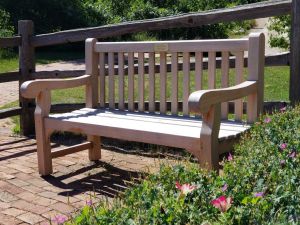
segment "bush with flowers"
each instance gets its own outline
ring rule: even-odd
[[[227,156],[222,163],[224,168],[220,176],[214,172],[208,172],[191,163],[184,163],[174,166],[163,165],[158,174],[148,176],[145,180],[126,191],[122,197],[115,200],[113,204],[101,203],[97,206],[86,206],[79,215],[70,220],[70,224],[155,224],[283,224],[300,224],[300,159],[299,155],[300,147],[300,106],[294,109],[288,110],[283,109],[271,116],[266,116],[253,126],[249,133],[245,134],[241,141],[235,148],[234,154]]]

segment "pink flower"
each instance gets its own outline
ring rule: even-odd
[[[265,118],[264,122],[266,123],[270,123],[271,122],[271,118],[267,117],[268,118]]]
[[[280,163],[280,164],[282,167],[285,166],[285,162],[286,164],[285,160],[281,160]]]
[[[221,196],[216,199],[212,200],[211,203],[214,207],[218,209],[223,213],[227,211],[231,206],[232,202],[233,201],[231,197],[227,197],[226,199],[226,196]]]
[[[223,184],[225,185],[221,188],[224,193],[228,188],[228,185],[227,184]]]
[[[295,158],[296,156],[296,151],[292,151],[289,155],[290,158]]]
[[[264,196],[264,192],[258,192],[253,194],[255,195],[253,196],[258,197],[263,197]]]
[[[231,153],[229,153],[227,160],[230,161],[234,160],[233,159],[233,157]]]
[[[282,113],[286,111],[286,107],[282,107],[281,109],[280,107],[280,112]]]
[[[59,225],[65,223],[68,219],[66,216],[62,215],[57,215],[57,217],[56,215],[52,221],[57,223]]]
[[[92,206],[93,204],[92,200],[86,200],[86,205],[88,206]]]
[[[287,144],[286,143],[282,143],[281,145],[280,143],[280,149],[283,150],[287,148]]]
[[[191,192],[195,190],[196,188],[196,186],[195,185],[185,184],[181,185],[178,181],[176,181],[176,185],[175,185],[177,189],[179,189],[181,192],[181,194],[186,195]]]

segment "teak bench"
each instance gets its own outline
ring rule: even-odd
[[[198,159],[200,165],[209,169],[217,169],[220,154],[231,150],[236,137],[249,128],[249,124],[254,123],[262,109],[263,102],[264,48],[264,34],[252,34],[246,39],[212,40],[135,42],[98,42],[94,39],[87,39],[85,52],[86,56],[86,75],[70,79],[54,79],[27,81],[21,85],[21,95],[27,98],[36,98],[35,122],[39,173],[43,175],[52,174],[52,159],[58,157],[83,150],[89,149],[89,160],[97,160],[101,158],[101,136],[175,147],[184,148]],[[86,107],[69,113],[57,114],[49,114],[51,103],[50,91],[56,89],[71,88],[86,85]],[[88,141],[82,144],[51,152],[50,143],[50,134],[54,131],[69,131],[87,134]],[[230,55],[234,55],[235,65],[235,86],[229,87],[229,67]],[[228,120],[228,101],[234,100],[234,120]],[[244,82],[244,52],[248,52],[248,69],[247,80]],[[247,124],[242,122],[244,97],[247,97]],[[216,76],[217,58],[221,63],[221,78]],[[191,65],[195,65],[195,81],[191,82],[190,75]],[[179,111],[179,100],[182,100],[182,111]],[[171,101],[171,109],[167,109],[167,101]],[[179,84],[182,88],[182,95],[179,91]],[[159,103],[159,111],[154,110]],[[208,72],[203,71],[206,64]],[[191,88],[198,91],[190,93]],[[209,90],[200,90],[207,86]],[[167,73],[169,67],[172,73]]]

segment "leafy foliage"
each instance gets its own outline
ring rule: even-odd
[[[4,8],[11,15],[10,20],[16,29],[18,20],[25,19],[33,20],[35,23],[35,29],[36,33],[46,33],[82,27],[98,26],[106,24],[112,24],[127,21],[148,19],[177,14],[184,13],[201,11],[219,8],[224,8],[236,4],[237,0],[229,3],[225,0],[169,0],[165,1],[155,0],[130,0],[126,1],[114,0],[86,0],[82,1],[78,0],[26,0],[22,1],[14,0],[1,0],[0,7]],[[247,27],[247,23],[229,23],[221,24],[191,28],[172,29],[159,32],[150,32],[146,35],[150,38],[163,39],[183,39],[206,38],[226,38],[233,27]],[[132,39],[132,36],[127,35],[122,38],[124,39],[128,38]]]
[[[275,17],[270,19],[271,25],[270,23],[269,30],[272,31],[270,38],[270,45],[273,47],[277,47],[285,49],[289,49],[290,45],[291,27],[291,16],[289,15],[285,15],[283,16]]]
[[[147,179],[127,191],[121,199],[116,199],[112,206],[102,202],[98,207],[92,206],[86,206],[78,216],[71,220],[68,224],[206,224],[298,224],[300,209],[300,159],[299,155],[300,143],[300,106],[295,109],[281,112],[263,119],[252,127],[250,132],[244,136],[240,144],[236,146],[233,159],[223,161],[224,168],[222,176],[218,176],[215,172],[208,172],[200,169],[195,165],[189,163],[173,166],[163,165],[157,175],[149,175]],[[189,190],[186,194],[179,190],[177,181],[182,184],[188,184]],[[227,203],[226,207],[221,205]]]
[[[10,18],[11,18],[9,13],[2,9],[0,5],[0,38],[3,37],[9,37],[13,35],[14,33],[14,28],[10,23]],[[8,57],[12,55],[12,50],[10,49],[0,49],[0,58],[3,57]]]

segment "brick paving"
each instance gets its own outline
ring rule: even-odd
[[[51,176],[41,177],[37,171],[37,160],[35,140],[22,137],[2,136],[0,138],[0,224],[6,225],[15,224],[49,224],[49,220],[53,219],[57,215],[64,215],[68,216],[76,214],[80,208],[84,206],[89,198],[93,195],[93,201],[97,202],[104,198],[111,199],[126,189],[126,184],[131,182],[135,178],[139,178],[142,172],[153,172],[158,170],[160,160],[153,158],[119,153],[103,149],[102,160],[95,163],[88,161],[88,156],[87,151],[85,151],[59,158],[53,160],[54,172]],[[53,143],[54,146],[63,147]]]

